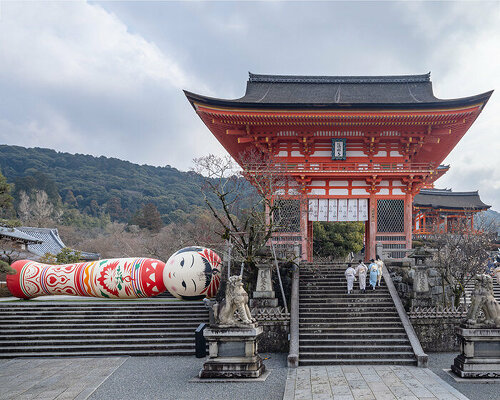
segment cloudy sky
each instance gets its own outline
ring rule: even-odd
[[[223,98],[235,98],[243,96],[248,73],[331,75],[421,74],[430,71],[436,96],[442,98],[470,96],[500,87],[500,2],[494,2],[127,2],[15,2],[0,0],[0,144],[46,147],[62,151],[115,157],[142,164],[169,165],[185,170],[190,168],[192,159],[213,152],[221,155],[224,151],[198,118],[182,93],[182,89]],[[500,95],[497,90],[473,126],[445,161],[453,167],[438,183],[438,187],[452,187],[455,191],[479,189],[483,200],[500,211]]]

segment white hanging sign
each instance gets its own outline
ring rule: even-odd
[[[332,222],[341,221],[368,221],[368,199],[309,199],[308,219],[313,222],[318,221]]]
[[[308,211],[309,213],[308,217],[309,221],[318,221],[318,199],[309,199],[309,207]]]

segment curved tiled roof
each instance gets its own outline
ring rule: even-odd
[[[474,104],[487,101],[493,92],[487,92],[480,95],[457,99],[445,100],[436,98],[433,93],[430,73],[418,75],[364,76],[311,76],[289,75],[263,75],[250,73],[245,95],[238,99],[230,100],[207,97],[184,91],[190,102],[197,101],[207,104],[224,106],[243,107],[313,107],[318,108],[357,107],[361,106],[370,108],[383,107],[415,108],[438,106],[453,106]]]
[[[18,230],[41,241],[41,243],[33,244],[28,244],[28,251],[42,257],[44,254],[49,253],[56,255],[64,248],[66,247],[59,236],[58,229],[30,227],[19,227]],[[80,252],[82,260],[96,260],[100,257],[98,253]]]
[[[451,189],[422,189],[414,198],[413,205],[417,207],[431,207],[437,209],[441,208],[446,209],[473,210],[485,210],[491,207],[482,202],[477,191],[467,192],[452,192]]]
[[[13,240],[20,241],[26,243],[41,243],[41,240],[38,239],[19,230],[15,228],[4,227],[0,226],[0,237],[5,237],[9,238]]]

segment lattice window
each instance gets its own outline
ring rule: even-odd
[[[300,232],[300,201],[296,199],[276,199],[274,205],[278,207],[274,211],[273,217],[274,223],[276,227],[276,232]]]
[[[376,236],[376,241],[383,241],[388,242],[386,241],[399,242],[405,242],[406,240],[406,236]]]
[[[394,199],[385,199],[377,201],[377,232],[404,232],[404,200]]]

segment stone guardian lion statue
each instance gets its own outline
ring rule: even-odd
[[[248,295],[243,288],[242,277],[240,276],[231,276],[228,281],[226,287],[225,298],[219,303],[214,304],[213,308],[216,325],[225,327],[246,325],[245,326],[251,325],[257,321],[252,316],[248,306]],[[237,310],[241,321],[240,321],[234,316]]]
[[[475,276],[475,284],[471,299],[471,304],[467,314],[467,323],[468,325],[500,328],[500,305],[493,296],[493,281],[491,276],[484,274]],[[485,319],[479,320],[480,311],[483,311]]]

